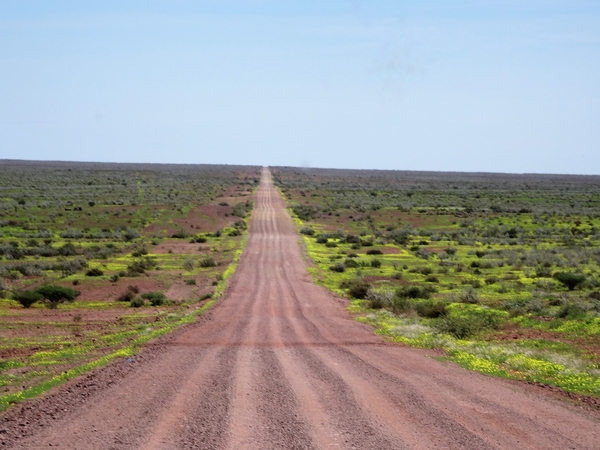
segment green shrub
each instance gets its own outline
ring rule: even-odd
[[[124,302],[133,300],[135,298],[135,294],[139,293],[139,287],[136,285],[129,285],[124,293],[119,296],[119,297],[115,300]]]
[[[431,274],[433,273],[433,269],[431,267],[425,266],[423,267],[419,267],[414,270],[416,272],[426,276]]]
[[[471,304],[454,303],[446,306],[446,314],[436,322],[436,327],[441,331],[450,334],[460,339],[463,339],[477,334],[483,331],[497,329],[501,323],[505,321],[508,317],[508,312],[497,310]]]
[[[463,291],[458,295],[458,301],[462,303],[469,304],[479,304],[480,302],[480,298],[477,292],[473,287],[469,287]]]
[[[528,303],[526,307],[528,312],[538,314],[542,314],[546,312],[546,307],[542,301],[540,299],[534,298]]]
[[[309,227],[302,227],[300,231],[301,234],[309,236],[313,236],[315,233],[314,229],[313,229]]]
[[[560,296],[553,296],[548,299],[548,304],[551,306],[561,306],[565,304],[571,300],[567,297],[563,295],[558,295]]]
[[[487,285],[491,285],[496,283],[498,282],[498,278],[495,276],[489,276],[484,280]]]
[[[452,335],[460,339],[464,339],[473,335],[482,330],[478,327],[475,324],[468,320],[461,318],[451,317],[445,316],[444,318],[437,322],[436,327],[441,331]]]
[[[370,262],[371,267],[374,268],[380,268],[382,264],[380,260],[378,259],[372,259]]]
[[[67,242],[69,243],[66,243],[62,246],[58,248],[58,251],[61,256],[72,256],[77,254],[77,250],[73,243]]]
[[[202,268],[216,267],[218,265],[217,264],[213,257],[208,256],[200,260],[199,265]]]
[[[366,297],[369,302],[369,307],[375,309],[387,308],[391,308],[393,304],[394,296],[394,292],[387,290],[379,290],[369,289]]]
[[[428,318],[437,318],[445,315],[447,311],[447,304],[442,301],[430,300],[432,301],[423,301],[414,303],[413,306],[416,311],[418,315]]]
[[[326,247],[330,248],[334,248],[338,246],[336,242],[332,241],[327,241],[325,244]]]
[[[550,267],[541,266],[537,268],[536,269],[536,277],[541,278],[548,278],[552,276],[552,271]]]
[[[396,291],[396,295],[400,298],[408,298],[415,299],[417,298],[426,299],[430,298],[432,292],[432,288],[425,286],[426,287],[412,286],[406,286]]]
[[[428,275],[425,279],[426,282],[437,283],[439,283],[439,279],[434,275]]]
[[[581,304],[573,302],[568,302],[560,307],[556,314],[556,317],[559,318],[571,319],[571,320],[583,318],[586,313],[586,309]]]
[[[316,243],[321,244],[326,244],[328,242],[328,238],[325,236],[321,234],[322,235],[317,236],[316,241]]]
[[[310,206],[300,205],[296,205],[291,208],[298,218],[299,218],[303,221],[307,221],[310,220],[317,215],[318,211],[317,209]]]
[[[80,292],[74,289],[67,287],[55,285],[45,285],[41,287],[34,290],[43,297],[47,304],[48,308],[53,309],[57,308],[60,303],[69,302],[73,302],[80,294]]]
[[[405,245],[409,243],[411,234],[411,230],[406,228],[405,229],[392,231],[388,236],[391,239],[397,244],[401,245]]]
[[[345,281],[341,283],[340,288],[347,289],[347,292],[350,297],[358,299],[362,299],[366,298],[368,291],[371,287],[370,283],[360,279],[354,279]]]
[[[580,273],[568,272],[556,272],[553,277],[565,286],[571,291],[586,281],[586,276]]]
[[[86,276],[95,277],[104,275],[104,272],[99,268],[91,268],[93,269],[89,269],[86,273]]]
[[[140,237],[140,235],[136,230],[128,229],[123,233],[123,239],[126,241],[130,241],[132,240]]]
[[[43,300],[43,296],[39,293],[35,291],[18,291],[13,294],[13,299],[19,303],[25,308],[30,308],[34,304],[39,301]]]
[[[141,295],[141,298],[148,300],[152,306],[159,306],[163,304],[165,302],[166,298],[165,294],[161,292],[157,292],[151,291],[145,293]]]
[[[359,263],[353,259],[349,258],[346,258],[344,262],[344,266],[347,268],[357,268],[359,267]]]
[[[148,254],[147,248],[143,247],[142,248],[134,250],[132,253],[132,256],[135,257],[140,257]]]
[[[422,248],[420,248],[416,251],[415,255],[420,258],[425,259],[429,259],[429,258],[432,254],[431,252],[426,249]]]
[[[510,300],[503,302],[502,307],[504,310],[508,311],[510,317],[516,317],[526,315],[529,311],[528,306],[530,301],[523,299],[517,299],[515,300]]]
[[[346,243],[353,244],[360,244],[360,239],[358,236],[350,234],[347,234],[344,239]]]
[[[329,270],[336,272],[340,272],[338,273],[344,272],[346,267],[345,266],[343,263],[337,263],[329,267]]]
[[[232,208],[231,214],[234,216],[239,217],[241,218],[246,216],[247,213],[251,211],[253,206],[252,202],[246,201],[248,202],[235,204]]]
[[[135,297],[135,293],[129,290],[128,290],[124,292],[124,293],[117,297],[117,301],[125,302],[133,300]]]
[[[139,297],[134,297],[130,302],[130,306],[136,308],[143,307],[145,303],[144,299],[143,299]]]
[[[370,249],[366,251],[367,256],[368,255],[381,255],[384,253],[379,249]]]
[[[366,247],[370,247],[374,245],[374,242],[372,237],[368,237],[370,238],[362,239],[360,241],[360,245]]]
[[[529,301],[525,299],[514,299],[512,300],[507,300],[503,302],[501,306],[504,310],[509,311],[520,308],[524,308],[528,305]]]
[[[391,310],[396,314],[400,314],[412,310],[412,303],[407,298],[403,297],[398,297],[397,295],[392,299]]]
[[[158,265],[155,260],[149,257],[145,257],[132,263],[128,265],[126,275],[128,276],[135,277],[141,274],[145,273],[146,270],[150,270]]]

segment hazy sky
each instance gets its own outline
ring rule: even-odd
[[[347,1],[187,0],[156,1],[0,0],[0,158],[135,162],[213,163],[422,170],[600,174],[600,2],[596,0]]]

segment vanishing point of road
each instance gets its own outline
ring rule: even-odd
[[[50,424],[14,444],[13,448],[122,449],[459,449],[600,449],[600,422],[584,410],[531,391],[513,382],[487,377],[429,357],[426,352],[386,343],[367,327],[351,319],[339,299],[312,283],[296,229],[277,190],[273,186],[269,171],[264,169],[251,220],[247,245],[227,295],[209,313],[169,341],[168,348],[119,379],[91,394]]]

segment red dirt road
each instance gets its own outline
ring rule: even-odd
[[[265,170],[251,222],[251,235],[229,293],[204,319],[173,338],[166,349],[72,405],[29,436],[6,443],[13,448],[125,449],[175,449],[182,448],[217,449],[409,449],[591,449],[600,447],[600,422],[586,412],[503,380],[486,377],[428,357],[422,351],[386,344],[366,327],[350,319],[338,300],[311,282],[298,242],[299,238],[283,202]],[[82,382],[62,388],[65,395],[81,395],[86,386]]]

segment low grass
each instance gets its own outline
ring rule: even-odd
[[[387,198],[352,182],[353,178],[336,178],[336,171],[311,179],[314,190],[303,188],[285,178],[290,174],[280,170],[278,183],[301,235],[301,240],[314,264],[309,270],[314,280],[336,294],[350,299],[349,309],[359,321],[372,325],[377,333],[389,340],[411,346],[444,350],[445,358],[468,369],[495,376],[539,382],[580,394],[600,396],[600,236],[600,215],[597,206],[583,214],[569,209],[559,200],[562,193],[549,184],[523,200],[508,194],[517,212],[483,209],[467,213],[464,208],[447,205],[443,208],[419,207],[413,194],[410,206],[396,207],[386,206],[389,198],[402,198],[402,191],[386,188]],[[477,190],[463,192],[464,198],[485,198],[493,187],[480,183]],[[365,299],[353,299],[351,287],[360,281],[371,289]],[[433,180],[426,191],[416,191],[423,202],[435,201]],[[298,204],[305,205],[299,211],[309,216],[301,220],[292,207]],[[441,201],[451,202],[453,193],[440,192]],[[570,192],[571,199],[593,194]],[[541,210],[539,214],[527,213],[532,205]],[[382,263],[375,268],[370,262],[375,257]],[[339,194],[342,183],[350,194]],[[369,203],[378,205],[370,210],[363,206]]]
[[[0,322],[0,409],[36,395],[79,374],[138,351],[142,344],[193,320],[221,297],[243,249],[247,233],[243,215],[249,213],[260,170],[254,167],[99,165],[60,163],[18,164],[4,164],[0,169]],[[32,290],[47,284],[76,289],[82,293],[73,303],[63,303],[51,311],[40,301],[25,309],[13,299],[16,292]],[[137,286],[131,300],[117,301],[129,286]],[[205,258],[211,258],[215,264],[205,268],[199,263]],[[170,237],[180,231],[185,239]],[[221,202],[231,206],[217,206]]]
[[[33,398],[56,386],[91,370],[105,365],[118,358],[130,357],[136,354],[143,344],[171,332],[179,326],[193,322],[198,315],[203,313],[213,305],[216,300],[210,300],[201,307],[196,309],[181,316],[175,315],[171,316],[170,322],[156,328],[146,327],[142,330],[126,332],[121,332],[112,336],[105,336],[103,349],[121,344],[131,338],[131,342],[98,358],[83,363],[54,376],[48,371],[27,371],[32,377],[45,380],[34,383],[31,387],[6,395],[0,396],[0,411],[28,399]],[[78,356],[84,355],[89,356],[91,349],[83,346],[78,346],[75,348],[62,351],[52,351],[35,354],[27,367],[34,367],[46,365],[62,365],[69,360],[76,360]],[[24,367],[17,362],[7,362],[3,369]],[[23,382],[23,378],[5,376],[9,384],[13,384],[17,381]]]
[[[47,348],[36,352],[27,357],[21,356],[16,358],[0,360],[0,386],[11,392],[0,396],[0,411],[27,399],[32,398],[56,386],[81,374],[109,363],[115,359],[134,355],[148,341],[171,332],[179,326],[193,322],[197,316],[205,312],[223,295],[229,279],[235,271],[247,237],[244,233],[231,263],[225,267],[210,299],[202,303],[188,303],[175,306],[157,309],[151,312],[135,313],[121,315],[117,324],[109,324],[104,331],[87,331],[83,339],[73,339],[72,335],[39,336],[35,338],[0,338],[0,349],[16,349]],[[22,334],[26,328],[37,327],[53,328],[57,334],[62,329],[68,332],[80,328],[86,328],[86,324],[75,322],[41,322],[13,322],[1,327],[5,330],[18,329]],[[75,312],[81,309],[82,303],[69,304]],[[25,383],[30,386],[21,389],[14,388]],[[42,370],[52,366],[54,370]],[[108,302],[100,302],[102,306]]]
[[[495,342],[487,340],[481,336],[477,339],[459,339],[452,335],[442,332],[430,323],[418,318],[395,315],[385,310],[374,311],[366,309],[361,301],[352,301],[351,311],[358,313],[357,320],[373,326],[376,333],[385,336],[388,340],[420,348],[435,348],[445,350],[447,359],[457,363],[467,369],[490,375],[514,379],[532,381],[558,386],[568,391],[586,395],[600,396],[600,366],[596,360],[585,354],[575,347],[558,342],[539,339],[507,342]]]

